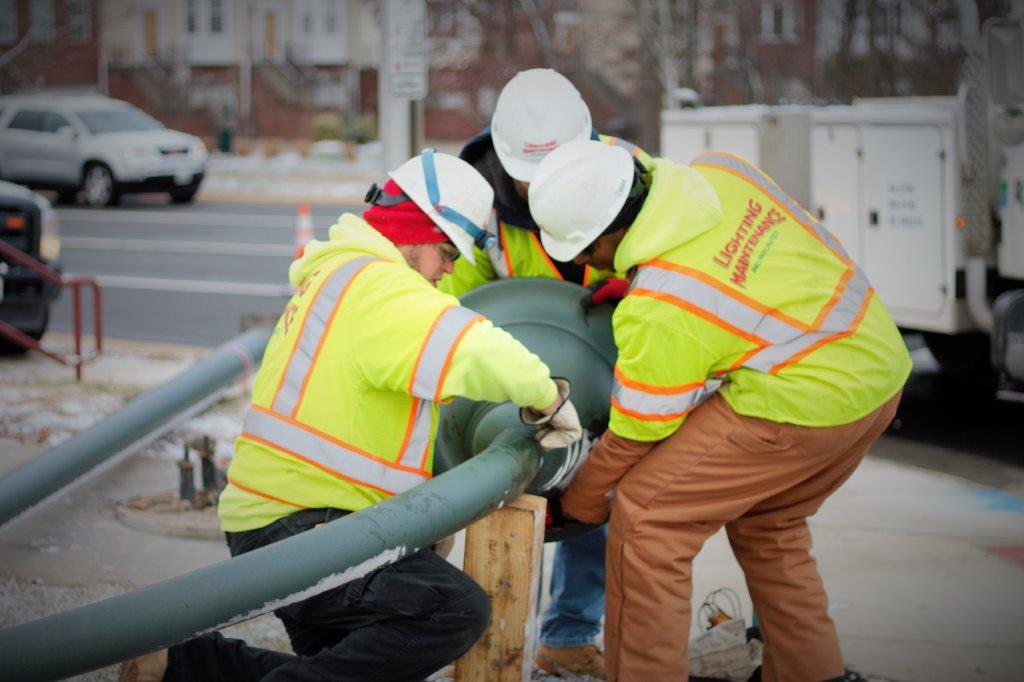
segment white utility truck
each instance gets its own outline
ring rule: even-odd
[[[902,329],[921,333],[944,371],[987,374],[991,365],[1000,376],[1002,397],[1023,397],[1024,379],[1024,21],[990,20],[969,54],[958,96],[857,100],[851,105],[807,106],[748,105],[664,111],[662,117],[662,155],[684,164],[706,149],[717,149],[741,155],[762,169],[837,235],[865,272]]]

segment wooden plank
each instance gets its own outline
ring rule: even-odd
[[[468,527],[466,533],[464,571],[484,588],[492,603],[492,618],[489,628],[469,652],[455,663],[455,681],[522,682],[530,679],[535,634],[536,605],[539,589],[541,559],[543,548],[546,499],[532,495],[522,495],[487,517]]]

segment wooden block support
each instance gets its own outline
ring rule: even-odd
[[[464,571],[484,588],[492,603],[492,618],[489,628],[469,652],[455,663],[455,680],[462,682],[522,682],[530,679],[534,638],[536,634],[536,605],[541,575],[540,565],[544,544],[544,524],[546,500],[541,497],[524,494],[466,529]]]

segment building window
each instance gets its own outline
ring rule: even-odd
[[[773,2],[762,2],[760,12],[761,38],[763,42],[782,43],[780,42],[797,43],[801,41],[801,24],[800,7],[791,0],[777,0]]]
[[[0,43],[5,44],[11,44],[17,42],[18,36],[18,25],[17,4],[16,0],[0,0]]]
[[[53,0],[35,0],[32,2],[28,3],[29,11],[30,33],[33,41],[44,42],[52,42],[54,39],[54,5]]]
[[[193,34],[197,33],[197,17],[198,13],[197,0],[187,0],[186,7],[186,29],[188,33]]]
[[[303,14],[302,23],[302,28],[303,32],[307,34],[312,33],[313,29],[313,16],[311,12],[307,11]]]
[[[91,22],[91,0],[65,0],[66,18],[69,40],[79,44],[87,44],[91,42],[92,27]]]
[[[891,1],[882,6],[883,17],[887,35],[893,38],[898,38],[902,37],[903,31],[903,4],[902,0],[889,0]]]
[[[223,0],[210,0],[209,12],[210,20],[210,33],[219,34],[223,32]]]
[[[325,0],[324,5],[324,29],[326,33],[331,34],[335,33],[337,30],[337,4],[336,0]]]

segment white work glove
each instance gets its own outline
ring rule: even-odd
[[[576,409],[569,399],[570,387],[568,380],[561,378],[553,378],[556,385],[561,403],[554,413],[547,415],[531,408],[520,408],[520,419],[527,425],[538,427],[533,437],[545,451],[567,447],[578,440],[582,434],[582,429]]]

